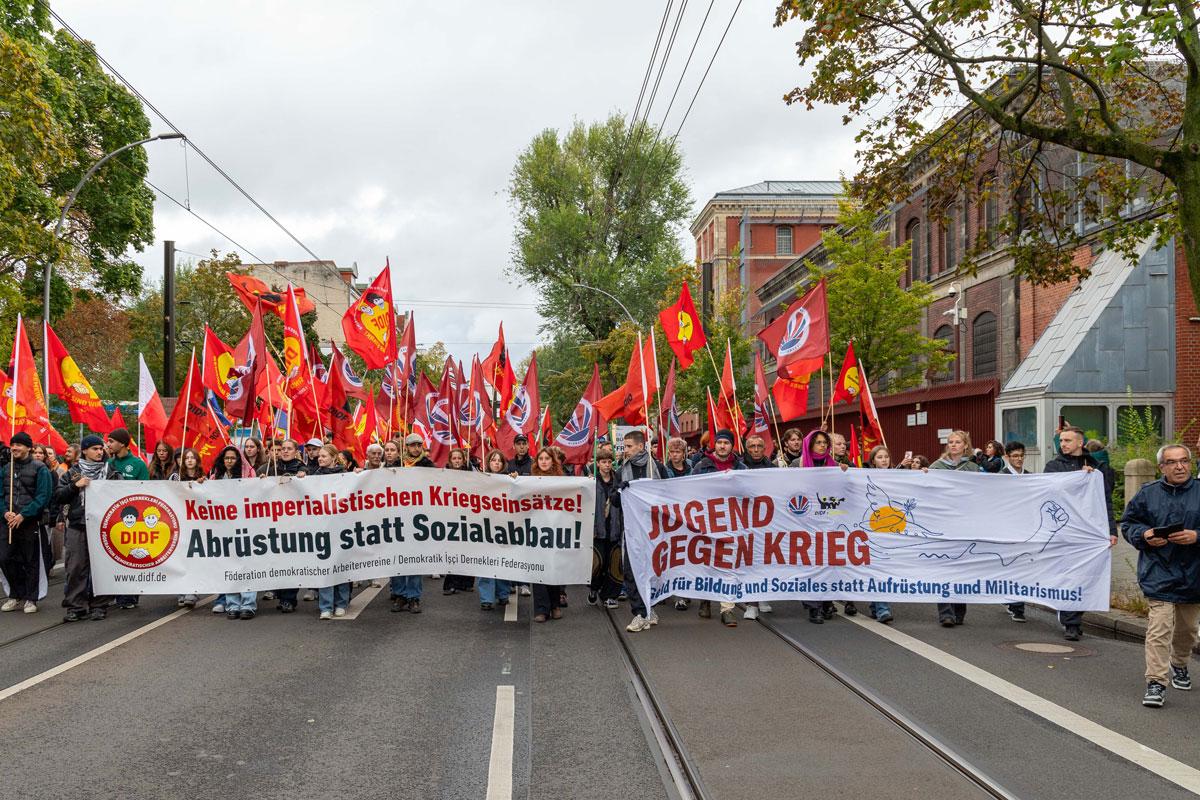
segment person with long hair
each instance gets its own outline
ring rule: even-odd
[[[892,469],[890,450],[883,444],[875,446],[871,449],[864,467],[868,469]],[[895,620],[889,603],[881,601],[868,603],[868,612],[869,616],[884,624],[890,624]]]
[[[502,607],[507,605],[512,591],[512,582],[494,578],[479,578],[478,587],[481,610],[489,611],[498,606]],[[485,455],[483,463],[483,473],[490,475],[508,477],[508,460],[500,449],[492,449]]]
[[[221,449],[210,473],[210,479],[215,480],[226,480],[242,478],[245,465],[241,450],[232,444]],[[257,609],[257,592],[248,591],[244,592],[232,592],[224,595],[224,606],[226,618],[230,620],[249,620],[255,617]]]
[[[813,468],[818,467],[840,467],[844,471],[849,467],[845,464],[839,464],[833,453],[834,440],[824,429],[817,429],[810,432],[803,440],[801,456],[790,464],[791,467]],[[826,620],[831,619],[836,612],[836,607],[830,599],[823,601],[803,601],[802,604],[808,612],[808,618],[811,623],[821,624]],[[854,616],[858,613],[854,602],[843,602],[844,610],[847,616]]]
[[[343,582],[333,586],[321,587],[318,592],[319,620],[329,620],[334,617],[343,617],[350,599],[352,586],[349,582]],[[316,452],[316,469],[312,469],[308,474],[316,476],[341,474],[345,471],[338,461],[339,450],[331,444],[324,444]]]
[[[474,578],[470,576],[464,576],[447,573],[443,579],[443,595],[452,595],[460,591],[472,591],[474,587]],[[445,469],[459,471],[471,471],[468,452],[465,448],[455,447],[450,450],[448,454]]]
[[[389,440],[383,443],[383,467],[394,468],[403,466],[400,447],[395,440]]]
[[[246,439],[242,447],[242,452],[253,474],[258,475],[260,469],[264,468],[268,461],[269,455],[260,439],[253,437]]]
[[[976,460],[982,471],[993,474],[998,474],[1004,469],[1005,463],[1004,459],[1005,453],[1005,446],[1001,443],[995,440],[990,440],[985,444],[982,452]]]
[[[179,469],[177,475],[177,480],[201,483],[207,479],[199,454],[194,448],[184,448],[180,456]]]
[[[977,473],[983,471],[973,458],[973,451],[969,433],[962,430],[954,430],[948,435],[945,449],[940,457],[929,465],[931,470],[947,470]],[[943,627],[953,627],[963,624],[967,607],[966,603],[938,603],[937,607],[939,622]]]
[[[176,453],[173,447],[161,439],[155,446],[152,458],[149,465],[149,480],[167,480],[178,479],[178,466],[176,460]]]
[[[235,445],[227,445],[220,452],[210,472],[210,479],[236,479],[249,476],[243,475],[243,458],[240,450]]]
[[[533,585],[534,609],[534,622],[543,623],[550,619],[561,619],[563,615],[560,607],[564,586],[539,584]],[[564,474],[561,465],[557,462],[549,448],[543,447],[537,453],[530,466],[530,476],[545,477],[560,476]]]

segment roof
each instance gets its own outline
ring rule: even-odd
[[[1129,260],[1116,250],[1103,251],[1096,259],[1084,280],[1068,298],[1004,387],[1004,393],[1050,386],[1083,343],[1085,338],[1097,325],[1102,315],[1150,248],[1151,239],[1138,246],[1139,259]]]
[[[817,180],[799,181],[765,180],[751,185],[719,192],[713,197],[724,199],[738,197],[752,197],[791,196],[800,195],[827,198],[841,196],[843,192],[843,184],[838,180],[824,181]]]

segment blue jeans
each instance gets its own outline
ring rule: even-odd
[[[320,612],[332,612],[337,608],[346,608],[351,597],[351,584],[347,582],[331,587],[323,587],[318,590],[318,604]]]
[[[401,597],[408,600],[420,599],[422,592],[422,575],[408,575],[406,576],[395,576],[391,578],[389,584],[391,597]]]
[[[257,611],[257,592],[244,592],[242,593],[231,593],[223,596],[226,612],[244,610]]]
[[[890,604],[883,602],[873,602],[868,605],[875,618],[885,615],[891,615]]]
[[[509,581],[490,578],[481,578],[478,582],[478,587],[480,602],[485,603],[494,604],[498,601],[507,601],[511,593],[511,585]]]

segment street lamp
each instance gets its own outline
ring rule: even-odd
[[[615,296],[605,290],[590,285],[579,283],[570,284],[575,287],[587,289],[598,292],[612,299],[620,307],[627,317],[635,327],[640,329],[640,327],[623,303]]]
[[[89,168],[69,195],[54,229],[53,238],[57,241],[66,218],[79,193],[85,184],[103,164],[115,156],[129,149],[159,140],[186,139],[185,135],[179,132],[171,132],[157,135],[129,143],[105,155]],[[44,270],[43,318],[47,323],[50,319],[50,297],[52,262],[47,259]]]

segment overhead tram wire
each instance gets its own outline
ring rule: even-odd
[[[641,87],[631,118],[635,121],[639,116],[640,110],[658,52],[674,0],[668,0],[663,14],[649,61],[643,79]]]
[[[656,141],[665,125],[681,87],[703,32],[716,0],[710,0],[708,7],[697,32],[687,58],[682,69],[667,108],[659,125],[656,130]]]
[[[651,110],[664,74],[667,65],[689,0],[682,0],[676,15],[675,21],[661,60],[656,78],[642,115],[642,123],[648,123]]]
[[[734,9],[710,60],[679,125],[671,140],[672,144],[676,141],[711,70],[711,69],[742,4],[743,0],[739,0]]]

